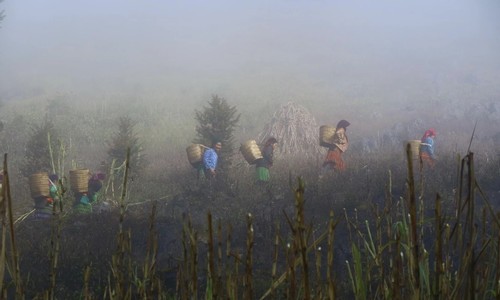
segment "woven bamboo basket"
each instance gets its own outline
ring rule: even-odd
[[[50,196],[49,187],[49,178],[48,173],[44,172],[40,172],[38,173],[32,174],[29,178],[29,184],[31,195],[32,198],[41,197],[41,196],[45,197],[49,197]]]
[[[404,143],[405,148],[405,154],[406,152],[406,145],[410,143],[410,147],[412,159],[419,159],[420,146],[421,142],[420,140],[409,140]]]
[[[88,182],[90,174],[89,169],[75,169],[69,171],[69,175],[71,190],[75,193],[81,193],[88,192]]]
[[[189,162],[193,165],[201,161],[202,161],[203,154],[206,147],[200,144],[192,144],[186,148],[187,155],[188,159]]]
[[[320,127],[319,132],[319,142],[320,146],[325,147],[329,147],[333,145],[333,138],[337,129],[333,126],[328,125],[324,125]]]
[[[255,140],[249,140],[240,145],[240,151],[245,159],[250,165],[255,164],[257,160],[263,158],[261,151]]]

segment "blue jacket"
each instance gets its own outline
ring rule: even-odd
[[[203,155],[203,162],[205,169],[211,169],[215,170],[217,165],[218,157],[218,155],[214,149],[210,148],[206,150]]]
[[[421,140],[420,149],[421,152],[424,152],[428,153],[431,158],[435,158],[434,155],[434,140],[430,137],[426,137]]]

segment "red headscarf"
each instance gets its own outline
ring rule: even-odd
[[[422,140],[426,138],[431,136],[435,136],[436,134],[436,133],[434,128],[429,128],[431,129],[426,130],[422,138]]]

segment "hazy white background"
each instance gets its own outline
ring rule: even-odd
[[[252,103],[281,103],[292,100],[306,105],[321,119],[329,118],[330,110],[341,110],[352,119],[363,105],[380,114],[397,105],[422,113],[420,106],[432,107],[450,103],[494,103],[500,94],[500,3],[496,0],[464,1],[177,1],[129,1],[5,0],[0,6],[7,14],[0,30],[0,96],[3,102],[36,97],[49,97],[53,93],[70,93],[86,99],[117,93],[141,98],[146,104],[148,99],[156,98],[171,106],[203,103],[216,93],[241,107],[245,112]]]

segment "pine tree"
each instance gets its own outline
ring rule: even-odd
[[[127,149],[130,148],[130,160],[129,164],[131,173],[139,173],[146,163],[143,154],[143,149],[135,130],[136,122],[126,115],[118,119],[118,130],[114,134],[112,141],[108,150],[108,160],[110,164],[115,159],[115,167],[120,166],[125,161],[127,153]]]
[[[56,149],[57,145],[57,133],[51,121],[44,121],[42,124],[33,126],[31,136],[30,136],[26,145],[24,159],[21,165],[20,170],[23,175],[27,177],[37,172],[52,172],[53,170],[49,146],[49,134],[52,149]]]
[[[197,137],[193,142],[211,146],[215,141],[220,141],[222,144],[222,149],[219,158],[219,168],[223,169],[231,165],[231,156],[234,151],[234,141],[233,132],[238,123],[240,117],[235,106],[230,106],[224,98],[214,95],[205,107],[200,111],[195,110],[195,118],[198,123],[196,127]]]

